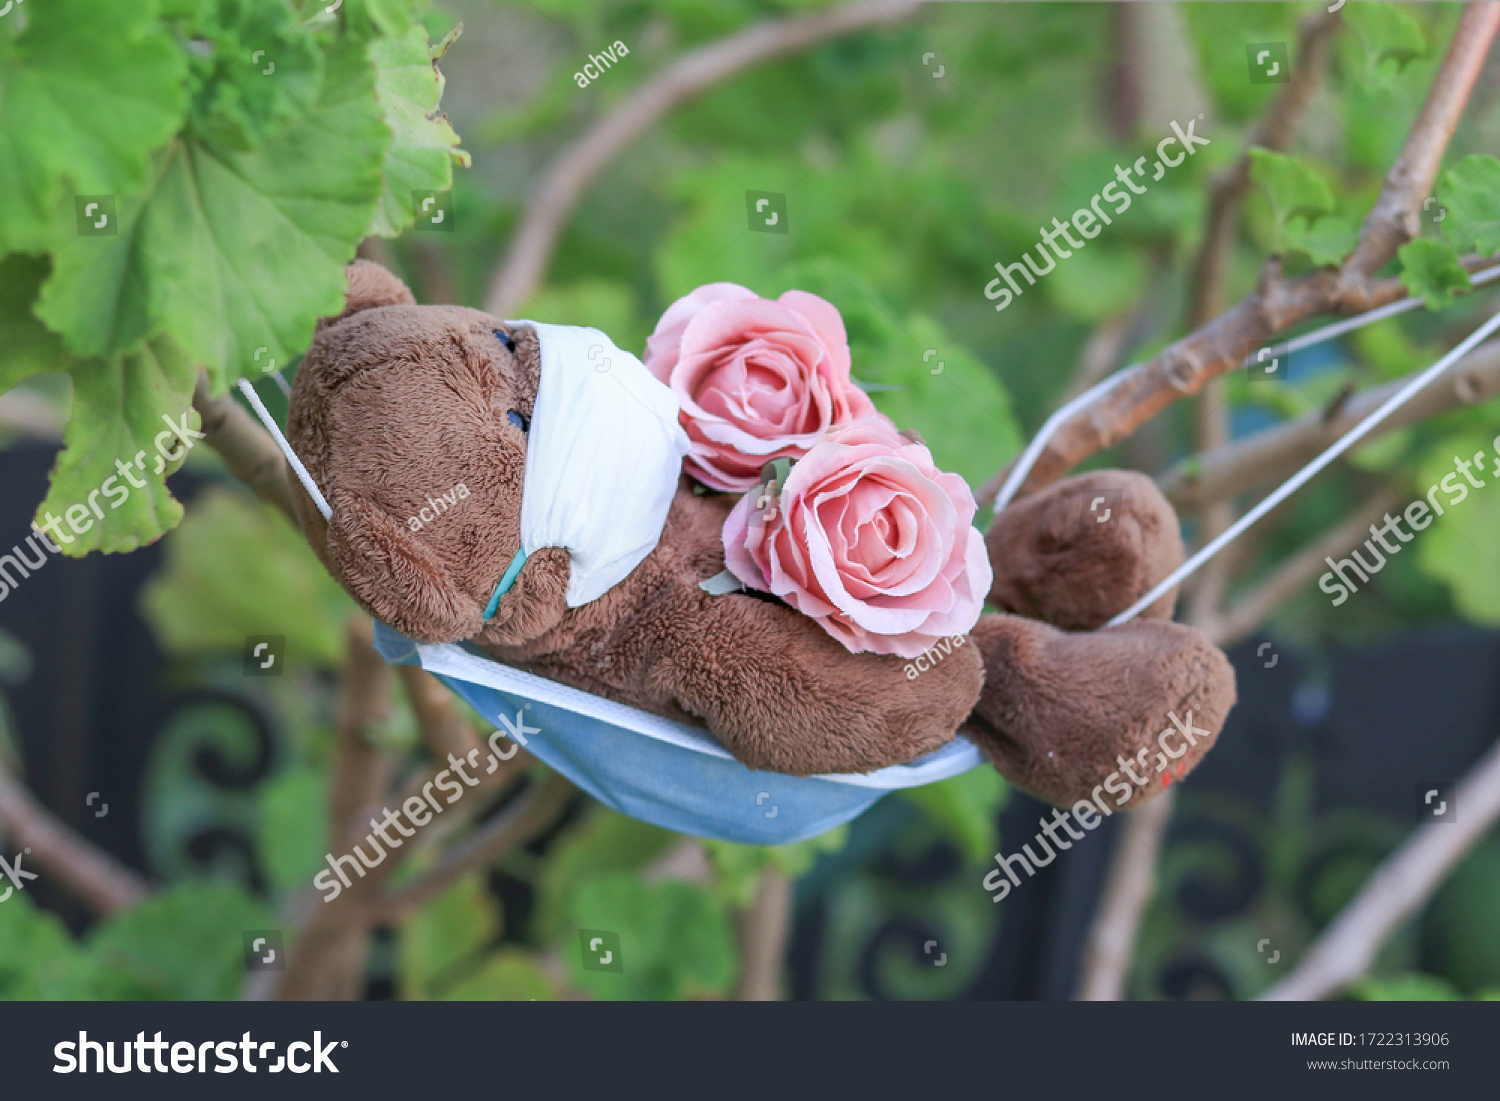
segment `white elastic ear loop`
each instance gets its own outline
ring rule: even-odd
[[[1331,446],[1204,547],[1128,609],[1109,621],[1110,626],[1121,624],[1133,618],[1183,579],[1189,576],[1231,541],[1355,444],[1373,428],[1500,326],[1499,311],[1451,351],[1421,373]]]
[[[1341,455],[1424,386],[1493,331],[1500,320],[1498,313],[1456,348],[1409,383],[1263,501],[1124,612],[1109,621],[1110,627],[1129,621],[1192,573],[1252,524]],[[993,508],[996,515],[1010,503],[1057,429],[1079,411],[1109,391],[1140,364],[1123,368],[1062,406],[1047,419],[1016,462],[995,499]],[[1287,355],[1422,305],[1424,298],[1409,297],[1340,321],[1280,344],[1261,349],[1276,356]],[[1500,265],[1471,276],[1471,284],[1478,287],[1500,278]],[[1248,357],[1240,366],[1249,367],[1265,356],[1258,352],[1256,357]]]
[[[275,441],[299,480],[310,496],[325,520],[331,520],[331,508],[299,458],[290,446],[287,440],[248,379],[240,378],[236,384]]]

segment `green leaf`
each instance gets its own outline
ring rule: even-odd
[[[167,425],[181,425],[185,414],[189,430],[197,430],[200,420],[190,406],[196,371],[169,342],[159,340],[142,347],[138,353],[109,360],[89,359],[73,365],[73,407],[64,435],[64,447],[52,471],[47,496],[37,511],[36,523],[45,524],[64,555],[80,558],[91,551],[124,552],[155,540],[180,521],[183,509],[165,486],[165,478],[179,466],[186,449]],[[156,441],[164,434],[160,447],[178,456],[175,462],[164,462]]]
[[[1428,487],[1439,487],[1433,497],[1446,511],[1418,536],[1418,562],[1423,572],[1448,584],[1458,610],[1469,619],[1486,626],[1500,626],[1500,488],[1496,488],[1496,449],[1489,432],[1471,431],[1448,436],[1433,447],[1416,467],[1414,484],[1425,498]],[[1490,465],[1474,469],[1475,477],[1486,485],[1482,490],[1468,486],[1456,463],[1459,458],[1472,462],[1477,453]]]
[[[443,990],[439,1000],[448,1001],[520,1001],[525,1000],[548,1001],[556,1000],[558,995],[551,978],[532,953],[513,947],[507,947],[490,954],[468,974]]]
[[[35,907],[26,893],[16,892],[0,908],[0,1000],[68,1000],[85,998],[87,994],[88,960],[56,915]]]
[[[309,344],[317,318],[339,312],[346,284],[343,270],[373,217],[381,186],[380,165],[390,141],[374,96],[374,71],[355,45],[333,45],[318,103],[265,147],[242,152],[198,141],[176,142],[158,165],[158,176],[145,204],[123,204],[119,236],[88,238],[88,246],[62,252],[37,312],[80,355],[105,355],[131,351],[147,334],[165,327],[193,360],[207,368],[218,391],[233,378],[287,364]]]
[[[1445,242],[1431,238],[1419,238],[1401,247],[1397,254],[1402,266],[1400,279],[1411,296],[1425,298],[1427,308],[1431,310],[1442,309],[1450,305],[1455,295],[1465,293],[1472,289],[1470,277],[1458,262],[1459,258],[1453,247]]]
[[[260,820],[258,834],[258,851],[262,866],[272,884],[282,893],[289,894],[309,885],[324,863],[327,818],[325,810],[327,782],[323,771],[306,764],[297,764],[282,770],[259,790]]]
[[[453,164],[469,165],[469,154],[458,148],[460,139],[439,109],[445,81],[436,64],[425,28],[415,24],[400,38],[376,39],[370,46],[370,58],[376,70],[376,91],[385,120],[394,135],[384,163],[384,186],[370,235],[395,236],[413,222],[412,192],[416,190],[441,191],[451,188]]]
[[[1349,992],[1357,1000],[1380,1001],[1443,1001],[1462,1000],[1461,995],[1448,983],[1434,976],[1418,973],[1367,978],[1353,984]]]
[[[109,918],[95,928],[88,942],[88,955],[98,968],[94,996],[102,1000],[195,1000],[232,999],[238,995],[245,976],[243,933],[277,928],[271,913],[240,888],[221,882],[185,882]]]
[[[1284,239],[1288,247],[1307,254],[1316,265],[1321,266],[1338,263],[1352,251],[1358,240],[1358,228],[1352,220],[1338,215],[1326,215],[1311,221],[1299,218],[1290,219],[1284,227]]]
[[[861,367],[856,359],[856,370],[867,370],[877,382],[905,387],[899,390],[874,394],[871,401],[902,429],[914,429],[923,436],[940,470],[961,474],[973,489],[981,485],[1019,451],[1023,443],[1007,391],[994,372],[965,347],[955,342],[936,322],[922,315],[907,318],[901,343],[887,359]]]
[[[1250,150],[1251,162],[1251,179],[1267,196],[1281,225],[1294,216],[1302,216],[1311,220],[1333,211],[1335,204],[1331,189],[1322,175],[1298,158],[1253,146]]]
[[[1409,13],[1394,3],[1382,2],[1364,2],[1348,5],[1344,10],[1344,19],[1353,26],[1364,45],[1372,70],[1386,59],[1395,59],[1398,69],[1403,68],[1410,60],[1426,56],[1428,49],[1427,39],[1420,25]]]
[[[1263,192],[1271,203],[1275,219],[1276,248],[1304,252],[1319,266],[1337,262],[1349,253],[1357,242],[1358,230],[1351,220],[1333,215],[1335,200],[1329,184],[1317,170],[1293,156],[1253,147],[1250,152],[1252,162],[1251,179]]]
[[[1438,193],[1448,212],[1442,224],[1445,237],[1459,247],[1473,246],[1481,255],[1490,256],[1500,252],[1500,161],[1491,156],[1468,156],[1443,174]]]
[[[809,870],[821,854],[839,852],[847,843],[849,832],[848,826],[841,826],[807,840],[779,846],[760,846],[704,839],[703,844],[714,867],[716,883],[720,897],[731,906],[743,909],[751,905],[758,890],[763,872],[772,867],[793,880]]]
[[[486,891],[483,874],[477,872],[467,875],[425,905],[401,925],[399,932],[401,987],[404,998],[423,1001],[437,993],[439,980],[448,972],[488,944],[499,932],[501,919],[495,899]]]
[[[198,499],[192,512],[167,542],[164,567],[147,582],[140,604],[161,645],[179,657],[224,650],[239,652],[246,636],[267,634],[287,637],[289,662],[310,661],[335,667],[344,652],[343,622],[354,605],[309,553],[305,541],[284,517],[242,492],[210,488]]]
[[[674,1000],[693,995],[724,993],[733,981],[737,972],[735,944],[728,918],[721,904],[706,890],[674,879],[648,885],[629,872],[606,872],[582,881],[573,902],[569,920],[574,929],[609,930],[620,938],[622,973],[585,970],[576,931],[561,945],[575,983],[604,1000],[666,999]]]
[[[998,813],[1006,801],[1007,789],[999,774],[989,767],[981,767],[936,783],[902,790],[901,796],[921,809],[950,834],[970,861],[979,863],[989,859],[996,850],[998,838]]]
[[[177,30],[195,44],[189,56],[194,94],[189,116],[190,132],[200,138],[243,150],[271,138],[315,103],[324,75],[324,57],[311,30],[284,0],[199,0]]]
[[[178,129],[187,105],[185,57],[158,22],[153,0],[101,4],[93,0],[36,0],[22,12],[15,12],[0,30],[0,255],[13,250],[41,250],[74,233],[73,194],[110,194],[122,199],[145,184],[149,155]],[[16,35],[13,29],[24,16],[26,28]]]
[[[339,12],[343,17],[350,34],[361,39],[376,35],[391,38],[400,37],[408,31],[418,10],[426,6],[426,0],[345,0]],[[317,6],[326,9],[327,0]]]
[[[1144,254],[1138,249],[1089,247],[1074,253],[1066,263],[1060,263],[1044,285],[1048,296],[1070,315],[1086,321],[1098,322],[1123,312],[1136,302],[1149,282]]]
[[[551,940],[563,931],[579,885],[590,877],[606,871],[637,871],[663,852],[677,837],[671,832],[625,816],[595,804],[581,823],[569,829],[549,852],[538,879],[537,925],[542,939]]]
[[[1464,990],[1472,992],[1500,984],[1500,942],[1493,933],[1500,920],[1500,845],[1493,837],[1482,840],[1456,866],[1432,902],[1424,918],[1424,959],[1431,959],[1431,968]]]
[[[37,372],[66,370],[68,362],[61,340],[38,321],[31,311],[40,287],[50,270],[50,263],[47,259],[15,253],[0,260],[0,393],[8,391],[25,378]]]

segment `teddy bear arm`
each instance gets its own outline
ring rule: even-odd
[[[740,594],[715,596],[688,592],[674,612],[658,606],[653,632],[663,639],[642,675],[649,693],[702,719],[737,759],[749,767],[803,776],[827,772],[862,772],[909,761],[949,742],[977,699],[984,675],[978,647],[958,645],[919,676],[909,676],[905,659],[868,653],[852,654],[812,620],[787,607]]]
[[[1183,549],[1175,511],[1150,478],[1132,471],[1100,470],[1070,477],[1040,492],[1014,502],[996,516],[985,538],[994,576],[988,600],[997,608],[1073,631],[1094,630],[1128,607],[1183,562]],[[1142,614],[1147,618],[1170,619],[1176,590],[1164,594]]]

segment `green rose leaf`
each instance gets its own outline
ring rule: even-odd
[[[130,352],[150,333],[165,329],[194,361],[207,368],[217,391],[233,378],[286,364],[307,347],[317,318],[340,311],[345,283],[343,272],[373,215],[381,187],[380,164],[390,140],[374,95],[374,71],[357,46],[338,44],[330,50],[322,92],[316,105],[266,146],[243,153],[208,142],[177,142],[162,157],[153,189],[143,204],[122,209],[119,236],[95,238],[60,255],[37,312],[78,354],[101,356]]]
[[[1448,210],[1443,222],[1444,236],[1458,247],[1473,246],[1481,255],[1490,256],[1500,252],[1500,161],[1491,156],[1468,156],[1443,174],[1438,194]]]
[[[129,356],[86,360],[72,366],[74,388],[72,413],[64,434],[64,447],[52,472],[48,493],[35,518],[65,555],[80,557],[93,550],[128,551],[158,538],[181,519],[182,508],[165,487],[165,479],[187,453],[177,433],[169,431],[169,424],[196,431],[199,419],[190,406],[196,373],[190,362],[167,341],[156,339]],[[155,442],[164,433],[161,448],[175,457],[174,463],[163,460]]]
[[[167,141],[179,126],[186,108],[185,56],[159,24],[154,1],[98,4],[97,0],[48,0],[27,5],[25,29],[15,35],[16,17],[0,26],[0,211],[0,254],[15,250],[42,250],[75,231],[71,194],[108,194],[121,198],[145,184],[150,153]]]
[[[1451,304],[1454,295],[1468,292],[1473,288],[1468,274],[1460,265],[1456,251],[1450,244],[1430,238],[1423,238],[1406,243],[1397,253],[1402,266],[1401,281],[1413,297],[1425,297],[1427,309],[1441,309]]]
[[[426,31],[418,24],[399,38],[379,39],[370,44],[370,58],[376,69],[376,95],[394,137],[385,158],[383,191],[370,234],[392,238],[413,222],[412,191],[443,191],[451,187],[453,164],[469,165],[469,154],[458,148],[460,139],[438,109],[445,84]]]

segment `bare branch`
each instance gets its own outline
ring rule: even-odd
[[[1452,868],[1474,844],[1482,838],[1500,815],[1500,742],[1496,742],[1459,785],[1453,799],[1460,812],[1455,821],[1431,821],[1418,828],[1368,879],[1358,894],[1317,939],[1292,973],[1261,997],[1265,1000],[1311,1000],[1329,997],[1367,973],[1383,943],[1425,904]]]
[[[133,906],[151,893],[148,884],[136,873],[78,834],[51,814],[12,774],[0,757],[0,824],[32,858],[35,864],[98,914],[108,915]]]
[[[1091,924],[1076,1000],[1114,1001],[1123,997],[1141,916],[1155,889],[1155,873],[1163,836],[1175,802],[1175,790],[1169,789],[1139,809],[1121,813],[1124,821],[1100,905]]]
[[[1238,367],[1256,346],[1304,319],[1331,312],[1356,313],[1372,306],[1370,277],[1416,229],[1416,215],[1437,171],[1442,155],[1500,23],[1500,5],[1487,2],[1468,5],[1424,107],[1381,194],[1362,228],[1360,244],[1341,270],[1323,269],[1289,282],[1282,277],[1279,257],[1265,263],[1257,288],[1237,305],[1127,374],[1111,390],[1063,425],[1045,448],[1022,488],[1023,494],[1051,483],[1088,457],[1122,439],[1174,401],[1198,392],[1208,381]],[[1374,289],[1387,290],[1390,281],[1381,281]]]
[[[1342,282],[1346,286],[1369,279],[1403,244],[1417,235],[1422,204],[1430,194],[1444,155],[1500,27],[1500,4],[1482,0],[1467,4],[1420,115],[1414,123],[1405,146],[1387,176],[1384,187],[1362,229],[1358,246],[1343,267]]]
[[[1337,440],[1408,382],[1405,377],[1364,392],[1340,404],[1330,417],[1327,410],[1317,410],[1178,464],[1157,480],[1164,493],[1179,511],[1194,511],[1214,502],[1227,500],[1257,485],[1285,479]],[[1417,423],[1453,409],[1484,401],[1500,392],[1500,339],[1480,345],[1456,364],[1449,373],[1425,388],[1368,434],[1367,441],[1404,426]]]
[[[1257,629],[1278,605],[1323,571],[1326,557],[1338,557],[1368,538],[1370,527],[1388,512],[1404,503],[1402,497],[1392,489],[1382,488],[1341,524],[1282,563],[1268,576],[1238,601],[1221,617],[1205,628],[1211,639],[1220,647],[1230,646]]]
[[[1291,69],[1291,77],[1247,135],[1243,152],[1230,166],[1215,177],[1210,186],[1204,238],[1193,271],[1189,326],[1199,327],[1222,310],[1223,286],[1240,204],[1250,189],[1251,146],[1280,151],[1288,147],[1320,80],[1330,41],[1341,24],[1340,15],[1319,11],[1306,19],[1300,28],[1296,60]]]
[[[487,312],[504,318],[529,299],[541,283],[557,239],[586,189],[612,160],[659,118],[680,104],[754,66],[880,23],[892,23],[912,16],[925,0],[856,0],[800,17],[761,22],[682,55],[597,121],[553,162],[529,196],[512,242],[491,283],[484,306]]]
[[[418,666],[404,665],[398,667],[398,673],[417,720],[424,745],[435,761],[446,761],[450,755],[461,759],[480,744],[473,730],[459,712],[448,689],[434,676]]]
[[[469,871],[486,866],[541,834],[559,818],[579,789],[559,773],[548,773],[547,777],[526,791],[510,806],[488,823],[445,853],[436,865],[402,890],[388,894],[372,902],[372,916],[379,924],[398,921],[450,886]]]
[[[231,472],[251,487],[263,499],[280,509],[297,525],[298,521],[293,502],[293,478],[285,460],[275,442],[260,424],[228,394],[211,396],[207,375],[200,375],[194,391],[193,406],[199,412],[207,443],[217,451]]]
[[[771,863],[763,869],[753,904],[739,918],[742,969],[736,999],[744,1001],[774,1001],[781,999],[781,974],[790,927],[793,896],[793,881]]]
[[[286,972],[257,972],[265,978],[249,983],[249,996],[296,1000],[349,1000],[359,997],[370,925],[367,900],[400,865],[399,859],[391,856],[354,881],[330,902],[324,902],[313,892],[305,892],[297,901]],[[388,715],[390,670],[372,646],[372,623],[359,616],[350,620],[341,680],[341,706],[337,725],[333,773],[329,798],[329,851],[345,855],[361,834],[360,820],[378,803],[394,765],[389,755],[375,748],[368,737],[371,728]]]

